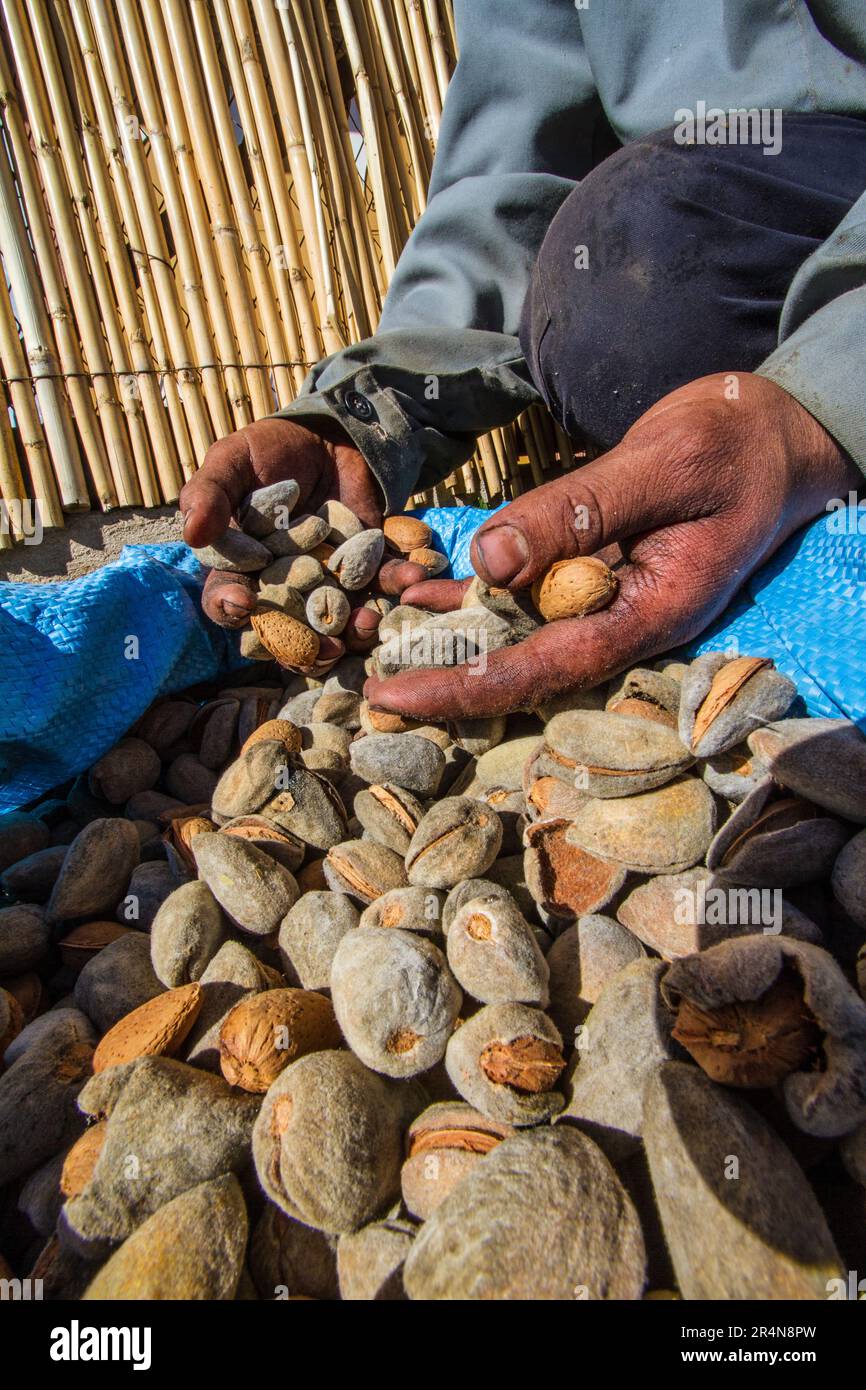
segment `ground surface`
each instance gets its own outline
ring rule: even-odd
[[[80,513],[67,516],[65,529],[46,529],[40,544],[20,544],[13,549],[0,552],[0,581],[39,583],[76,578],[92,571],[118,557],[125,544],[159,544],[181,540],[180,515],[175,505],[153,509],[125,508],[106,513],[94,512]]]

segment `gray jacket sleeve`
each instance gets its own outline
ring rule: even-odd
[[[804,262],[793,281],[784,304],[780,325],[779,346],[758,370],[794,396],[828,431],[866,474],[866,386],[864,382],[866,331],[866,193],[855,204],[830,237]]]
[[[600,108],[581,41],[578,10],[561,0],[455,0],[460,56],[447,97],[426,210],[401,256],[376,335],[325,359],[312,370],[299,397],[279,414],[302,420],[325,416],[340,423],[364,455],[383,489],[389,510],[401,510],[410,494],[440,480],[471,456],[477,435],[511,420],[537,397],[516,334],[532,266],[550,221],[575,184],[592,166],[592,139]]]

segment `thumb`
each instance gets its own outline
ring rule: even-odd
[[[488,584],[519,589],[529,587],[558,560],[589,554],[652,529],[686,519],[696,508],[706,511],[706,494],[701,500],[690,469],[683,474],[664,465],[660,452],[644,443],[628,442],[621,444],[601,458],[560,479],[541,486],[510,503],[480,528],[472,541],[471,558],[476,573]]]

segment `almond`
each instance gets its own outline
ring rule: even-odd
[[[585,616],[606,607],[615,597],[618,587],[616,575],[599,559],[592,557],[578,557],[555,563],[540,580],[533,585],[531,590],[534,603],[546,621]]]
[[[312,630],[289,615],[278,610],[268,610],[251,615],[251,624],[262,644],[281,665],[288,667],[303,667],[313,665],[319,652],[319,638]]]
[[[429,547],[418,547],[412,549],[408,556],[409,561],[423,566],[427,571],[429,577],[434,577],[444,571],[448,566],[448,560],[446,556]]]
[[[88,1127],[68,1152],[64,1161],[60,1179],[60,1188],[63,1195],[68,1199],[78,1196],[89,1184],[98,1158],[105,1140],[108,1124],[107,1120],[102,1120]]]
[[[278,988],[247,996],[227,1014],[220,1031],[220,1064],[223,1076],[232,1085],[252,1093],[264,1093],[287,1065],[310,1052],[339,1048],[342,1044],[342,1037],[330,999],[315,991],[290,988]]]
[[[263,740],[276,740],[283,743],[287,752],[291,754],[299,751],[301,746],[301,735],[296,725],[290,721],[285,719],[276,718],[268,720],[257,727],[249,736],[244,743],[240,751],[241,756],[253,745]]]
[[[173,1055],[181,1046],[197,1017],[202,1004],[202,990],[199,984],[194,983],[161,993],[125,1016],[106,1033],[99,1044],[93,1058],[93,1069],[95,1073],[146,1055]]]
[[[385,520],[383,527],[386,540],[396,551],[408,555],[416,549],[429,547],[432,537],[431,528],[421,520],[404,514],[390,517]]]

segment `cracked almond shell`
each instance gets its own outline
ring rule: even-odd
[[[580,773],[579,787],[594,797],[622,797],[663,786],[685,771],[694,761],[692,754],[684,747],[675,731],[657,722],[607,711],[575,710],[556,715],[545,725],[545,743],[550,757],[561,763],[574,778]]]
[[[317,658],[320,644],[318,635],[309,627],[288,614],[275,609],[252,613],[250,620],[252,627],[260,641],[280,665],[287,667],[301,667],[312,666]]]
[[[342,1038],[331,1001],[317,991],[289,988],[276,988],[247,996],[238,1002],[223,1021],[220,1030],[220,1065],[223,1076],[232,1085],[252,1093],[264,1093],[288,1064],[309,1052],[340,1048]]]
[[[416,1219],[424,1222],[482,1158],[515,1132],[512,1126],[490,1119],[463,1101],[435,1102],[411,1123],[406,1136],[406,1156],[401,1173],[401,1189],[405,1206]]]
[[[680,872],[702,860],[710,845],[715,827],[716,811],[712,796],[705,783],[694,777],[684,776],[657,789],[623,798],[591,800],[580,810],[565,835],[566,843],[640,873],[650,874]]]
[[[345,837],[347,816],[340,796],[328,781],[314,771],[300,765],[286,767],[281,778],[281,786],[272,799],[261,808],[262,813],[271,821],[315,849],[327,850]]]
[[[668,1006],[682,1009],[683,1000],[710,1019],[708,1034],[698,1019],[690,1020],[689,1036],[700,1042],[694,1057],[716,1079],[725,1078],[726,1084],[765,1084],[768,1075],[781,1083],[787,1112],[796,1127],[806,1133],[832,1139],[848,1134],[866,1119],[866,1006],[829,952],[813,944],[779,936],[755,935],[733,939],[670,965],[660,984]],[[798,986],[792,993],[784,977]]]
[[[709,847],[706,860],[708,867],[727,883],[749,887],[786,888],[829,876],[836,857],[849,837],[849,828],[808,801],[782,792],[771,778],[767,778],[740,805],[718,832]]]
[[[422,819],[414,833],[406,853],[405,862],[409,882],[414,885],[432,888],[449,889],[466,878],[479,877],[492,865],[498,854],[502,843],[502,825],[496,812],[485,803],[466,796],[445,798],[435,803]]]
[[[272,823],[264,815],[239,816],[227,822],[219,829],[219,834],[236,838],[259,849],[292,873],[300,867],[305,857],[306,847],[300,839]]]
[[[565,1102],[558,1083],[565,1066],[561,1036],[550,1018],[540,1010],[520,1003],[486,1004],[453,1033],[446,1050],[445,1063],[447,1074],[461,1097],[491,1119],[521,1127],[547,1121],[560,1112]]]
[[[336,892],[344,893],[367,905],[389,889],[408,885],[402,856],[372,840],[348,840],[330,848],[325,858],[324,873],[328,885]]]
[[[604,562],[594,557],[579,557],[556,562],[531,589],[533,601],[546,621],[587,616],[609,605],[616,595],[618,588],[617,577]]]
[[[712,757],[737,745],[757,728],[783,717],[798,693],[794,684],[775,669],[770,659],[757,657],[728,658],[724,653],[711,652],[697,658],[691,664],[682,679],[679,718],[679,732],[682,742],[699,758]]]
[[[342,937],[334,957],[331,973],[331,990],[336,1016],[348,1044],[364,1064],[375,1071],[398,1079],[429,1070],[443,1055],[462,1004],[462,995],[441,951],[424,936],[402,930],[360,926]]]

